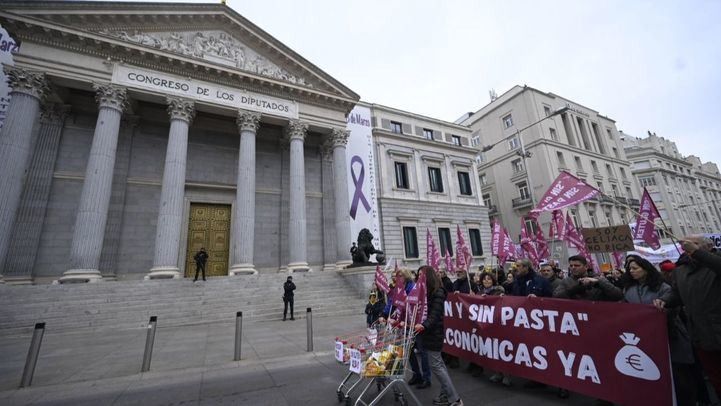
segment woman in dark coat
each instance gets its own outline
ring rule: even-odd
[[[431,371],[441,384],[441,394],[432,402],[436,404],[447,404],[451,406],[462,406],[463,404],[449,376],[441,355],[444,338],[444,331],[443,322],[446,293],[439,278],[431,266],[423,266],[418,270],[425,273],[427,286],[427,319],[421,323],[415,325],[415,330],[423,339],[424,347],[428,354]]]

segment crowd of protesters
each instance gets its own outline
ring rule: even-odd
[[[518,259],[507,273],[502,267],[470,273],[458,268],[453,281],[444,270],[434,271],[430,266],[423,266],[416,272],[424,273],[428,284],[428,315],[425,321],[415,326],[417,333],[413,356],[409,359],[413,373],[408,383],[418,389],[431,388],[431,376],[440,382],[441,392],[433,401],[434,405],[463,405],[445,367],[458,368],[460,364],[458,358],[441,353],[443,342],[443,303],[447,295],[457,293],[491,296],[549,297],[576,300],[618,302],[655,306],[659,311],[666,312],[671,360],[676,401],[677,405],[711,405],[711,398],[706,378],[717,395],[721,395],[721,253],[716,252],[712,240],[699,236],[690,236],[681,241],[684,252],[676,263],[664,261],[657,267],[639,255],[627,255],[623,269],[614,269],[607,273],[594,274],[585,257],[576,255],[568,258],[568,271],[562,271],[555,261],[541,263],[536,271],[530,260]],[[392,297],[385,301],[373,291],[366,309],[369,326],[378,319],[392,317]],[[393,280],[403,280],[406,294],[410,292],[419,274],[399,269]],[[509,387],[513,385],[511,376],[499,372],[487,371],[490,381]],[[466,370],[475,377],[484,377],[483,367],[471,363]],[[539,388],[547,386],[530,380],[523,385],[528,388]],[[568,390],[557,388],[559,398],[569,398]],[[611,404],[599,400],[597,404]]]

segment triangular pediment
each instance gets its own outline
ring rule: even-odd
[[[236,71],[244,75],[263,78],[316,92],[357,101],[360,96],[231,9],[223,4],[136,3],[116,2],[6,2],[3,7],[7,12],[88,33],[96,38],[109,38],[115,43],[119,41],[144,49],[149,54],[160,54],[167,59],[168,55],[175,55],[184,61],[191,60],[201,61],[204,66],[215,65]]]

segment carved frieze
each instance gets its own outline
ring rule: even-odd
[[[256,74],[312,88],[311,84],[307,83],[304,78],[292,74],[286,70],[276,65],[224,32],[220,31],[196,32],[146,33],[137,31],[131,32],[106,30],[99,31],[100,33],[145,46],[203,59]]]

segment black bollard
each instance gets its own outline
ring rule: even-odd
[[[152,355],[155,334],[157,322],[157,316],[151,316],[149,323],[147,327],[148,331],[147,332],[146,341],[141,372],[145,372],[149,371]]]
[[[242,332],[242,312],[237,312],[236,315],[235,343],[235,351],[234,360],[237,361],[241,360],[241,354]]]
[[[35,368],[37,363],[40,347],[41,345],[45,327],[45,322],[41,323],[36,323],[31,341],[20,385],[20,387],[26,387],[30,386],[33,378]]]
[[[312,316],[312,311],[310,307],[308,307],[307,310],[307,352],[312,352],[313,350],[313,337]]]

